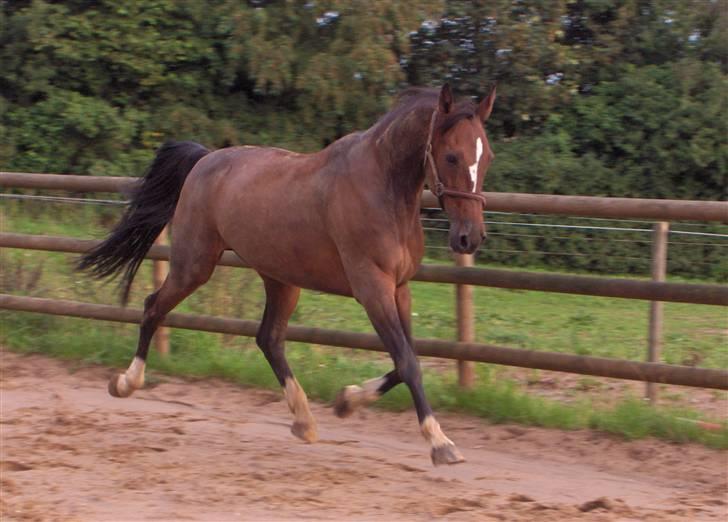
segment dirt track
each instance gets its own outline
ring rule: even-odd
[[[412,412],[397,414],[370,410],[342,422],[324,405],[313,405],[322,441],[309,446],[290,435],[288,409],[279,393],[243,389],[218,381],[187,382],[169,378],[156,387],[139,391],[130,399],[113,399],[105,393],[109,369],[95,367],[69,372],[70,365],[38,356],[23,356],[3,351],[1,355],[1,519],[6,520],[375,520],[504,520],[509,521],[724,520],[727,514],[726,454],[693,445],[677,446],[652,440],[627,443],[599,434],[489,425],[479,420],[461,416],[439,415],[444,430],[459,446],[469,462],[454,467],[433,468]]]

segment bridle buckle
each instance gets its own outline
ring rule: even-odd
[[[443,183],[439,181],[437,181],[431,189],[433,194],[439,198],[441,198],[445,193],[445,187]]]

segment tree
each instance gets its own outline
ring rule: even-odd
[[[252,11],[246,7],[238,7],[234,16],[233,59],[237,59],[238,71],[252,89],[249,94],[259,101],[283,110],[297,112],[296,124],[315,136],[329,142],[355,129],[366,127],[387,107],[392,97],[404,84],[404,75],[399,64],[409,52],[409,33],[418,27],[425,18],[438,16],[443,2],[435,0],[421,0],[403,3],[392,0],[354,1],[333,0],[326,2],[268,2]]]

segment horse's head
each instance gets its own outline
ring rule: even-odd
[[[450,86],[445,84],[439,94],[438,104],[431,123],[431,151],[426,159],[430,189],[438,196],[450,222],[449,240],[451,248],[458,253],[473,253],[487,236],[482,213],[485,201],[481,191],[486,172],[494,157],[483,125],[491,113],[495,99],[495,89],[476,106],[469,103],[455,104]]]

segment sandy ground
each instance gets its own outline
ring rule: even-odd
[[[501,521],[725,520],[728,515],[727,454],[694,445],[674,445],[653,440],[626,442],[601,434],[491,425],[465,416],[439,415],[444,431],[456,442],[468,461],[458,466],[433,468],[412,411],[399,414],[370,410],[341,421],[324,405],[313,405],[322,441],[308,446],[289,434],[290,416],[280,393],[243,389],[222,382],[169,379],[128,399],[114,399],[105,392],[110,369],[95,367],[80,368],[39,356],[24,356],[4,351],[0,353],[1,444],[0,519],[89,521],[162,520],[256,521],[289,520],[396,520]]]

